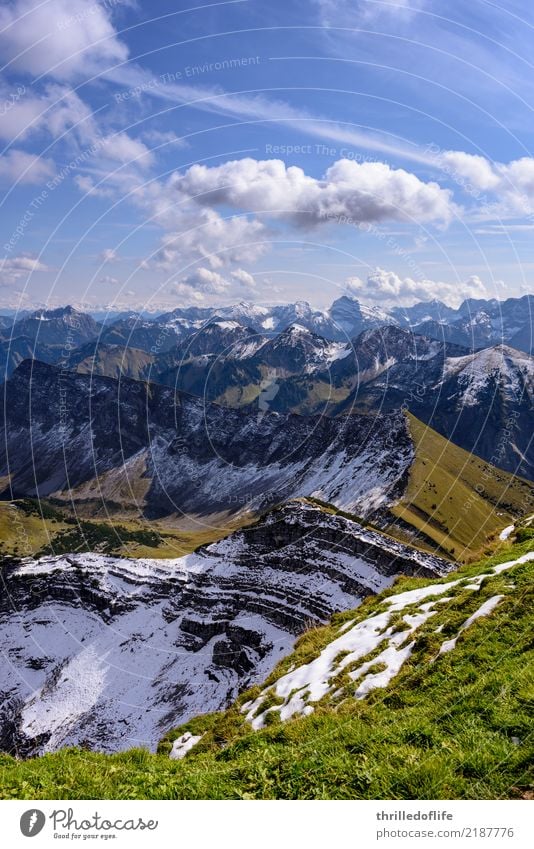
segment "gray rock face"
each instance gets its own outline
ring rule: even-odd
[[[452,564],[422,553],[342,517],[330,515],[302,502],[292,502],[253,525],[193,554],[174,560],[131,560],[91,554],[50,557],[15,564],[5,570],[5,590],[0,605],[0,637],[7,662],[0,673],[0,746],[23,757],[75,744],[109,752],[142,745],[154,749],[163,733],[194,715],[224,708],[245,687],[264,680],[278,661],[291,650],[296,636],[308,626],[327,620],[333,612],[355,607],[362,598],[389,585],[397,573],[435,577],[449,570]]]
[[[353,416],[340,418],[287,416],[262,411],[250,413],[206,403],[201,399],[174,392],[170,388],[124,379],[119,381],[64,371],[36,362],[24,362],[6,385],[4,427],[0,448],[0,474],[10,474],[10,491],[16,495],[43,496],[68,494],[76,500],[112,500],[117,487],[131,488],[130,502],[150,518],[176,513],[209,514],[222,511],[238,512],[262,509],[296,496],[313,495],[364,517],[382,509],[402,493],[414,451],[402,413],[395,412],[382,416]],[[136,502],[133,492],[142,493]]]
[[[405,331],[394,331],[384,335],[383,352],[380,359],[388,367],[360,382],[350,397],[337,408],[336,413],[362,408],[390,411],[406,407],[417,417],[461,447],[510,472],[534,480],[534,446],[532,438],[532,416],[534,408],[534,358],[501,344],[472,353],[450,344],[442,344],[428,340],[426,348],[418,341],[418,354],[410,356],[405,343],[394,339],[395,333],[418,339]]]

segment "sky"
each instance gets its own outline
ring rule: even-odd
[[[465,297],[501,299],[534,291],[534,8],[528,0],[446,0],[233,0],[206,4],[165,0],[4,0],[0,8],[0,310],[50,306],[155,310],[246,301],[264,303],[306,300],[322,308],[344,293],[373,305],[407,305],[436,298],[456,307]]]

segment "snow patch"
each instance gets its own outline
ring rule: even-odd
[[[174,741],[169,757],[174,760],[180,760],[201,740],[204,735],[194,735],[190,732],[186,732]]]
[[[264,726],[267,713],[278,711],[282,721],[296,715],[307,715],[313,711],[313,703],[336,691],[334,680],[346,667],[356,665],[349,672],[350,679],[361,681],[354,693],[355,698],[363,698],[374,689],[385,687],[398,673],[411,654],[415,643],[410,637],[436,612],[435,605],[450,602],[449,590],[463,583],[463,578],[445,583],[436,583],[387,597],[384,602],[388,609],[384,612],[373,615],[349,628],[347,623],[337,632],[342,634],[327,645],[313,661],[298,667],[281,676],[275,684],[263,690],[257,698],[241,707],[246,719],[256,731]],[[473,578],[469,585],[463,585],[463,589],[478,590],[485,578],[497,575],[517,565],[534,559],[534,551],[517,559],[501,564]],[[489,614],[502,599],[500,595],[487,600],[462,626],[459,633],[467,628],[480,617]],[[402,617],[402,630],[390,624],[392,615],[414,605],[419,605],[415,612]],[[280,703],[261,711],[262,706],[269,694],[273,694]],[[456,644],[456,638],[443,644],[439,654],[452,650]],[[365,656],[376,651],[385,640],[386,646],[369,660],[357,665]],[[377,664],[385,667],[373,673],[369,671]]]
[[[446,641],[440,646],[439,654],[442,655],[451,651],[456,647],[458,637],[462,632],[468,628],[478,619],[491,613],[504,596],[500,595],[496,595],[482,604],[480,608],[471,615],[463,624],[460,628],[456,637]]]

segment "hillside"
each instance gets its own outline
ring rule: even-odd
[[[22,762],[1,756],[3,798],[207,798],[394,799],[531,798],[534,788],[534,748],[530,724],[533,706],[534,656],[531,613],[534,591],[534,558],[532,530],[520,529],[514,545],[505,542],[499,555],[441,579],[402,578],[375,597],[365,600],[357,610],[336,615],[329,626],[310,630],[262,686],[242,694],[228,711],[194,719],[165,737],[156,756],[138,749],[111,756],[73,749]],[[172,747],[180,755],[190,752],[181,761],[168,758]]]
[[[462,449],[408,413],[409,431],[415,447],[415,457],[410,469],[407,488],[399,501],[390,508],[390,513],[401,521],[391,526],[388,531],[398,534],[403,529],[413,529],[444,552],[460,562],[482,556],[501,528],[512,523],[523,514],[532,498],[532,487],[529,482],[496,468],[478,457]]]
[[[263,680],[306,627],[327,621],[333,612],[345,610],[390,584],[398,574],[435,576],[449,572],[453,564],[396,541],[347,518],[323,513],[318,507],[296,501],[267,513],[258,523],[177,559],[119,558],[99,553],[69,553],[13,562],[4,567],[5,596],[0,601],[0,639],[9,662],[0,673],[2,749],[28,755],[76,744],[111,753],[142,743],[153,750],[164,731],[196,714],[226,707],[244,687]]]
[[[395,501],[403,488],[403,481],[414,452],[403,415],[399,412],[384,416],[318,417],[283,416],[265,411],[246,412],[225,408],[157,384],[66,372],[42,363],[25,361],[6,384],[0,462],[4,497],[52,497],[103,510],[158,520],[169,515],[208,516],[215,514],[257,513],[292,497],[313,494],[364,517]]]
[[[135,533],[153,529],[146,523],[167,522],[169,534],[180,524],[188,523],[189,530],[217,538],[288,499],[310,496],[371,521],[408,542],[440,548],[440,554],[458,559],[479,555],[498,530],[520,516],[530,492],[528,484],[471,456],[412,418],[411,430],[401,410],[375,415],[351,415],[338,417],[283,415],[267,411],[229,409],[157,384],[62,371],[52,366],[27,360],[6,383],[0,461],[0,482],[3,499],[44,497],[84,518],[118,523],[135,535],[125,542],[136,543]],[[149,557],[145,542],[138,540],[146,548],[95,547],[97,551]],[[67,551],[67,542],[54,533],[48,553]],[[75,539],[70,551],[92,550]],[[39,547],[26,546],[25,555],[42,551],[41,534]],[[164,545],[165,557],[174,554]]]

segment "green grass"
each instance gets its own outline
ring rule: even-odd
[[[44,500],[39,501],[27,498],[9,502],[0,502],[0,557],[29,557],[95,551],[109,555],[154,558],[158,559],[179,557],[191,552],[200,546],[219,540],[241,527],[251,523],[255,517],[251,515],[235,520],[215,518],[212,524],[206,516],[188,529],[173,526],[170,522],[149,522],[143,519],[129,519],[124,517],[87,518],[72,512],[65,503],[52,504]]]
[[[497,468],[453,444],[410,414],[407,413],[410,431],[415,447],[415,459],[410,471],[408,488],[400,502],[391,509],[392,514],[435,543],[441,551],[461,562],[480,558],[495,543],[498,532],[524,514],[525,505],[529,503],[532,487],[530,483]],[[387,529],[391,533],[395,533],[394,526]]]
[[[198,717],[165,736],[157,756],[137,749],[111,757],[80,750],[69,750],[22,762],[5,755],[0,757],[0,784],[2,798],[48,798],[255,799],[288,798],[311,799],[460,799],[529,798],[534,787],[534,743],[532,725],[534,706],[534,638],[532,615],[534,596],[534,560],[484,580],[478,593],[457,585],[453,599],[419,629],[413,655],[389,686],[360,701],[348,697],[336,705],[326,697],[310,717],[275,723],[256,733],[245,722],[238,706],[261,692],[259,686],[244,694],[225,712]],[[366,600],[357,610],[336,615],[328,626],[311,630],[300,638],[291,657],[285,658],[266,682],[271,684],[293,664],[307,663],[336,635],[344,621],[357,621],[383,609],[385,596],[431,583],[425,579],[403,578],[381,595]],[[489,617],[482,618],[460,635],[455,651],[436,659],[438,647],[486,598],[497,593],[506,596]],[[515,558],[533,548],[531,537],[480,563],[465,566],[444,581],[476,575],[499,562]],[[187,729],[204,737],[182,762],[167,758],[173,740]],[[442,633],[435,634],[436,625],[443,625]]]
[[[113,554],[119,549],[132,543],[158,549],[162,536],[150,529],[131,530],[119,524],[115,525],[72,519],[65,520],[73,526],[56,534],[51,542],[41,548],[35,556],[57,555],[66,553],[87,552],[95,551],[106,554]]]

